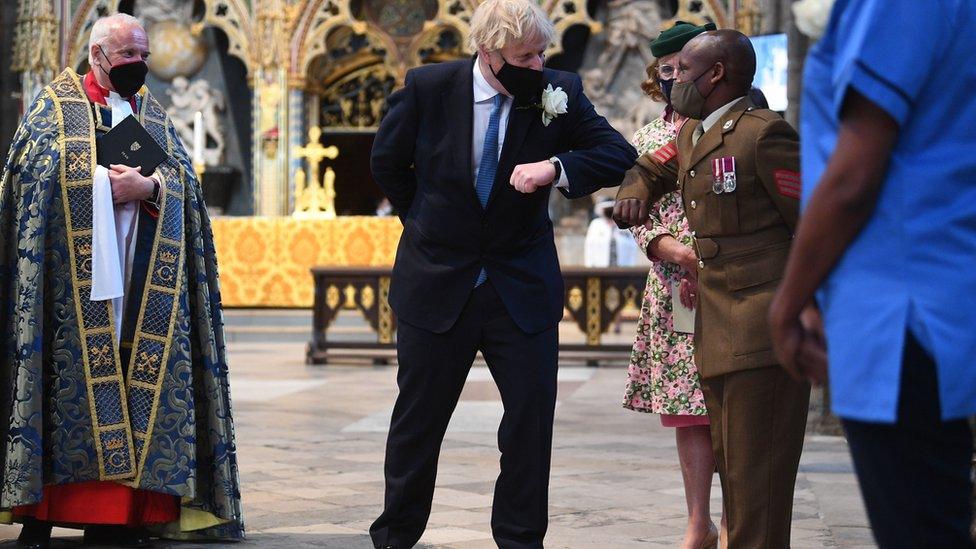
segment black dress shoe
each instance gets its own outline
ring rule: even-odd
[[[128,547],[139,548],[151,546],[151,540],[149,534],[145,529],[139,528],[130,528],[118,525],[94,525],[85,527],[84,536],[84,543],[87,545],[103,545],[119,547]]]
[[[149,532],[144,529],[140,529],[133,533],[132,542],[132,547],[151,547],[152,543],[151,538]]]
[[[128,535],[126,547],[134,547],[139,548],[150,547],[152,544],[149,532],[143,528],[126,528]]]
[[[88,545],[102,545],[111,543],[111,526],[99,525],[84,526],[83,544]]]
[[[50,542],[34,542],[24,541],[18,538],[16,546],[19,549],[50,549]]]
[[[50,545],[50,540],[52,527],[51,523],[31,518],[25,517],[23,520],[23,525],[17,541],[17,547],[27,549],[47,549]]]

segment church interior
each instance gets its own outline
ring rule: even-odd
[[[0,150],[6,151],[20,117],[38,91],[65,67],[87,72],[87,37],[96,18],[120,11],[136,16],[147,30],[152,54],[147,85],[168,110],[201,178],[214,227],[225,307],[307,308],[314,302],[311,267],[391,267],[402,227],[370,176],[369,153],[388,95],[400,86],[411,67],[472,56],[467,43],[470,17],[479,0],[20,0],[3,2],[0,11],[0,57],[13,60],[0,68]],[[675,21],[711,22],[753,34],[778,32],[787,18],[780,2],[739,0],[539,0],[555,24],[556,36],[547,53],[547,67],[579,73],[596,108],[627,138],[660,113],[661,105],[642,96],[639,85],[652,58],[648,42]],[[583,265],[583,239],[596,202],[612,196],[607,188],[602,195],[570,201],[553,192],[550,209],[563,266]]]

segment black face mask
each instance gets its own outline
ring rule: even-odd
[[[658,78],[658,83],[663,94],[666,100],[669,105],[671,104],[671,93],[674,83],[674,79],[665,80]]]
[[[509,63],[502,57],[504,65],[496,72],[491,69],[496,78],[515,99],[516,104],[523,105],[531,103],[539,98],[542,90],[543,72],[524,67],[515,66]]]
[[[123,97],[130,97],[140,90],[145,82],[145,78],[148,72],[148,66],[142,59],[137,61],[123,64],[110,65],[110,71],[106,72],[99,64],[99,67],[108,77],[116,92]],[[99,48],[108,63],[108,57],[100,45]]]

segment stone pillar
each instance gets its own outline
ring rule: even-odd
[[[60,44],[59,28],[56,9],[52,0],[21,0],[14,32],[14,43],[12,61],[12,70],[21,73],[22,100],[25,109],[30,104],[45,85],[52,81],[59,69],[59,60],[58,51]]]
[[[254,194],[254,214],[258,216],[276,216],[285,215],[288,202],[286,186],[287,175],[288,115],[288,92],[286,76],[286,70],[282,68],[274,71],[262,71],[255,77],[254,96],[253,154]]]
[[[303,90],[288,87],[284,69],[273,76],[270,80],[263,78],[257,79],[254,90],[254,124],[253,128],[254,150],[254,214],[261,216],[277,216],[290,215],[294,208],[294,193],[293,184],[295,171],[302,166],[301,160],[293,155],[294,148],[304,145],[306,123],[305,116],[305,94]]]
[[[13,136],[21,117],[20,86],[19,78],[12,70],[9,63],[0,64],[0,158],[6,158],[6,154]],[[17,17],[18,7],[16,3],[4,2],[0,4],[0,59],[13,59],[14,37],[13,28]]]
[[[789,106],[785,116],[788,122],[799,130],[799,114],[802,86],[802,78],[804,63],[810,44],[810,40],[798,30],[791,17],[787,28],[788,54],[788,71],[787,90]]]
[[[295,190],[294,186],[296,170],[302,167],[302,160],[294,154],[295,149],[304,145],[304,140],[307,133],[306,128],[305,93],[300,89],[291,88],[289,92],[288,101],[288,143],[286,152],[287,158],[287,172],[285,182],[288,197],[285,214],[290,214],[295,211]]]
[[[301,83],[290,81],[290,60],[288,49],[300,12],[300,4],[292,4],[284,0],[262,0],[254,3],[255,23],[252,31],[251,58],[254,68],[254,121],[253,129],[254,155],[254,214],[260,216],[281,216],[290,214],[292,208],[290,149],[301,135],[293,136],[296,120],[300,126],[303,114]]]

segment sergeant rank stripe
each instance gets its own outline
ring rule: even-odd
[[[652,157],[664,165],[677,156],[677,150],[675,142],[671,141],[666,145],[658,149],[652,153]]]
[[[774,178],[779,194],[788,198],[800,199],[800,174],[794,171],[786,170],[773,170]]]

